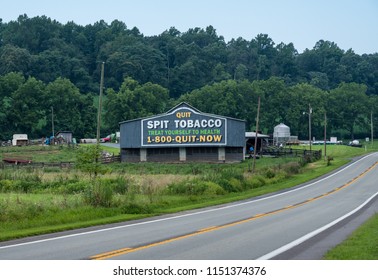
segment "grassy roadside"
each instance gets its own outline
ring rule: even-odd
[[[112,198],[112,203],[105,207],[101,205],[94,206],[85,202],[92,198],[96,190],[86,175],[74,170],[57,171],[47,169],[43,172],[30,170],[10,172],[3,169],[0,174],[0,240],[6,240],[28,236],[65,230],[124,221],[204,207],[245,199],[278,191],[309,181],[333,170],[348,162],[351,158],[371,151],[363,149],[340,146],[329,146],[326,153],[334,158],[330,165],[323,159],[298,169],[297,159],[274,159],[264,158],[257,161],[257,174],[252,174],[248,171],[250,162],[229,165],[189,164],[114,164],[109,167],[108,173],[101,178],[100,185],[117,192]],[[26,180],[30,185],[23,186]]]
[[[354,232],[344,241],[328,252],[324,257],[325,260],[378,260],[378,213],[373,216]]]
[[[334,248],[328,251],[324,257],[325,260],[378,260],[378,214],[376,214],[367,221],[354,232],[345,240]],[[370,143],[365,143],[362,149],[366,152],[374,152],[378,150],[378,143],[376,140],[374,144]],[[337,153],[343,152],[344,151],[337,151]],[[333,151],[334,154],[336,151]]]

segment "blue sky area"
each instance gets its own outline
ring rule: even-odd
[[[282,42],[286,44],[293,43],[295,47],[300,53],[307,48],[312,49],[317,41],[326,40],[334,42],[343,50],[353,49],[356,54],[369,54],[378,52],[378,0],[315,0],[311,1],[289,0],[227,0],[192,0],[188,1],[172,0],[73,0],[63,0],[59,1],[49,0],[13,0],[1,5],[0,18],[5,22],[17,19],[19,15],[26,14],[30,17],[45,15],[64,24],[71,20],[80,25],[92,24],[102,19],[109,24],[116,19],[125,23],[129,29],[137,27],[145,36],[158,35],[173,26],[182,33],[191,28],[199,27],[205,28],[211,24],[216,30],[218,35],[224,36],[226,43],[233,38],[241,37],[247,40],[251,40],[261,33],[266,34],[277,44]]]

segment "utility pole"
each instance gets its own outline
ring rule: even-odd
[[[258,137],[259,118],[260,106],[260,95],[258,98],[258,106],[256,122],[256,130],[254,147],[254,151],[253,164],[252,171],[254,174],[255,170],[256,156],[257,145]]]
[[[371,139],[372,147],[374,145],[373,140],[374,142],[373,135],[374,137],[373,132],[373,111],[371,111]]]
[[[327,125],[327,119],[326,112],[324,112],[324,157],[325,161],[327,158],[326,145],[327,139],[326,141]]]
[[[101,71],[100,89],[99,100],[98,110],[97,123],[97,136],[96,140],[98,145],[100,141],[100,130],[101,122],[102,104],[103,84],[104,82],[104,66],[105,62],[102,62]]]
[[[54,115],[53,106],[51,106],[52,118],[52,136],[55,137],[54,126]]]
[[[311,119],[312,109],[310,103],[309,105],[309,138],[310,152],[312,151],[311,136]]]

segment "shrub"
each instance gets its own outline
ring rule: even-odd
[[[174,183],[169,185],[167,189],[168,193],[173,194],[184,194],[192,196],[196,196],[205,194],[206,195],[221,195],[226,193],[226,191],[218,184],[214,182],[209,181],[205,181],[198,179],[194,180],[193,180],[186,182]]]
[[[268,168],[265,172],[265,176],[269,179],[274,178],[276,176],[276,172],[270,168]]]
[[[287,177],[287,175],[284,171],[280,171],[274,174],[276,175],[272,178],[268,178],[266,183],[269,184],[274,184],[279,182],[283,180]]]
[[[260,175],[255,175],[250,177],[245,180],[245,184],[248,189],[253,189],[261,187],[265,185],[266,184],[266,180]]]
[[[181,182],[170,184],[167,189],[169,193],[174,194],[180,194],[197,195],[201,194],[205,191],[206,187],[200,184],[198,180],[192,180],[185,182]]]
[[[218,183],[226,192],[239,192],[243,190],[243,185],[241,181],[235,178],[231,178],[227,179],[223,178],[219,180]]]
[[[298,162],[290,162],[288,163],[283,166],[283,170],[290,176],[291,175],[298,174],[300,172],[301,166]]]
[[[123,214],[147,214],[152,213],[152,211],[151,207],[147,204],[141,204],[134,202],[129,202],[127,203],[120,208],[123,210],[121,210]]]
[[[34,181],[20,180],[18,182],[18,187],[19,191],[26,193],[30,193],[32,190],[37,188],[40,183]]]
[[[112,202],[113,194],[113,192],[112,187],[106,184],[100,184],[100,182],[95,181],[93,185],[91,187],[87,188],[85,192],[84,193],[84,201],[89,205],[96,207],[110,207]]]
[[[243,181],[244,177],[243,174],[243,170],[234,168],[228,168],[230,169],[221,170],[219,174],[216,175],[221,177],[221,178],[229,180],[229,179],[234,178],[238,180],[239,181]]]
[[[96,178],[98,173],[99,174],[103,174],[107,172],[107,168],[100,162],[101,150],[99,145],[89,145],[91,146],[81,147],[78,151],[78,152],[76,156],[76,168],[81,171],[86,172],[92,177]]]
[[[207,181],[208,182],[203,182],[205,189],[204,194],[207,195],[211,195],[209,196],[216,195],[222,195],[226,194],[226,192],[222,187],[217,184],[213,182]]]
[[[1,192],[10,192],[18,190],[15,187],[14,181],[7,179],[2,179],[4,180],[0,180],[0,188]]]
[[[82,193],[86,191],[88,187],[88,182],[84,181],[80,181],[76,182],[69,182],[57,188],[57,189],[56,193],[65,194],[71,194]]]
[[[131,180],[120,176],[115,179],[113,179],[113,188],[114,192],[121,194],[126,194],[128,191],[129,187],[132,183]]]

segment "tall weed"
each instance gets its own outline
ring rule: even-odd
[[[112,205],[113,191],[111,187],[107,184],[103,184],[102,185],[100,181],[93,181],[93,184],[85,190],[84,195],[84,200],[88,205],[96,207],[109,207]]]

